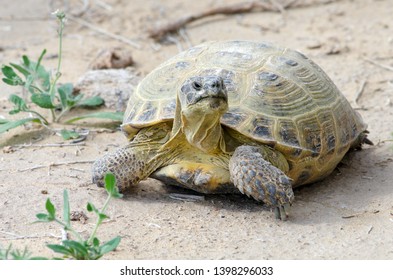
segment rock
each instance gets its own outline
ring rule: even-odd
[[[100,51],[94,60],[90,63],[89,69],[95,70],[102,69],[120,69],[128,67],[133,65],[134,61],[132,57],[130,52],[119,47],[113,47],[115,48],[104,49]]]
[[[94,70],[89,70],[79,79],[74,88],[74,94],[83,93],[86,97],[99,96],[105,100],[105,106],[118,111],[123,111],[126,109],[127,103],[131,93],[142,78],[135,72],[134,68],[128,68],[124,69],[116,69]]]

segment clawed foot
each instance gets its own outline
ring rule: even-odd
[[[286,221],[289,215],[290,207],[291,207],[289,203],[288,204],[280,205],[279,205],[274,208],[275,216],[276,219],[281,219],[282,221]]]
[[[292,188],[292,181],[285,173],[263,157],[264,152],[262,147],[246,146],[242,146],[237,148],[231,159],[229,164],[231,176],[231,180],[241,193],[254,198],[255,200],[260,201],[275,209],[275,215],[277,219],[287,220],[291,203],[294,199],[294,194]]]
[[[120,192],[122,192],[127,189],[137,184],[141,180],[143,174],[144,162],[135,160],[135,156],[129,152],[129,150],[121,148],[117,150],[113,153],[108,153],[99,159],[94,162],[92,169],[92,181],[99,187],[104,187],[105,183],[104,178],[107,173],[113,173],[116,179],[116,184]]]

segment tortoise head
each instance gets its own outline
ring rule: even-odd
[[[228,109],[228,98],[227,91],[222,78],[217,75],[207,75],[203,76],[195,76],[188,79],[184,82],[178,94],[174,130],[177,131],[181,130],[185,135],[189,143],[198,148],[208,152],[216,149],[218,144],[221,140],[221,129],[220,118]]]
[[[192,77],[186,80],[183,84],[180,91],[179,96],[180,103],[183,110],[194,107],[203,108],[203,110],[222,110],[226,111],[228,107],[228,98],[227,91],[224,84],[223,80],[220,76],[211,75],[207,76],[198,76]]]

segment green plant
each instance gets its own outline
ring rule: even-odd
[[[38,257],[31,257],[32,253],[29,252],[26,247],[23,251],[21,251],[17,249],[12,249],[12,244],[10,244],[6,250],[2,250],[0,247],[0,260],[42,260],[46,258]]]
[[[63,32],[66,20],[66,15],[62,12],[54,12],[58,20],[59,24],[58,35],[59,33],[59,45],[57,67],[54,73],[46,69],[41,63],[46,52],[45,48],[42,52],[37,61],[33,61],[27,56],[23,54],[21,64],[11,63],[2,66],[1,70],[4,76],[1,81],[11,86],[17,86],[22,87],[24,92],[28,92],[32,103],[42,109],[49,110],[52,117],[52,122],[58,123],[71,109],[78,107],[83,107],[94,108],[100,106],[104,103],[103,99],[97,96],[85,98],[83,94],[73,95],[73,86],[70,82],[58,86],[58,81],[61,76],[62,49],[63,41]],[[50,123],[45,116],[29,106],[27,101],[23,98],[16,94],[11,94],[9,100],[15,107],[8,113],[12,116],[21,112],[30,113],[27,118],[15,120],[10,120],[0,119],[0,133],[24,124],[28,122],[33,122],[48,126]],[[65,123],[70,123],[77,120],[90,117],[110,119],[117,121],[122,121],[122,113],[116,112],[102,112],[78,117],[68,121]]]
[[[52,250],[63,255],[63,258],[69,258],[81,260],[92,260],[101,258],[105,254],[116,249],[121,239],[119,236],[114,238],[109,241],[102,244],[96,236],[97,230],[104,220],[108,218],[105,212],[110,200],[113,198],[118,198],[122,197],[117,188],[114,175],[109,173],[105,177],[105,186],[108,196],[101,210],[99,210],[91,203],[87,203],[87,210],[90,212],[94,212],[97,216],[96,224],[92,232],[88,238],[84,239],[78,232],[74,230],[71,224],[68,192],[64,189],[63,198],[63,215],[62,220],[56,217],[56,209],[48,197],[46,204],[47,213],[40,213],[36,215],[37,219],[37,222],[55,222],[61,225],[67,233],[70,233],[76,240],[63,240],[61,244],[52,244],[46,245]]]

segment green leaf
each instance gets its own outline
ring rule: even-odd
[[[20,110],[16,109],[9,111],[9,114],[12,115],[22,112]]]
[[[7,77],[8,79],[15,80],[13,79],[18,78],[18,76],[14,71],[12,67],[5,65],[3,65],[1,70],[5,77]]]
[[[113,120],[117,122],[122,122],[124,113],[122,112],[96,112],[98,113],[93,113],[77,117],[71,119],[66,121],[66,123],[73,123],[73,122],[88,118],[95,118],[108,119]]]
[[[6,78],[2,78],[2,81],[7,84],[13,86],[17,85],[13,80]]]
[[[20,80],[14,80],[6,78],[3,78],[2,81],[7,84],[13,86],[23,85],[24,83]]]
[[[62,129],[60,132],[61,135],[64,140],[75,139],[79,138],[80,136],[80,134],[74,131],[70,130]]]
[[[22,66],[17,64],[11,63],[9,64],[16,69],[23,75],[26,77],[32,74]]]
[[[36,218],[39,220],[36,222],[48,222],[50,221],[49,218],[48,214],[43,213],[40,213],[36,214]]]
[[[105,188],[108,194],[112,197],[118,198],[122,197],[122,194],[120,194],[117,187],[116,186],[116,180],[115,176],[111,173],[107,173],[105,176],[104,181],[105,179]]]
[[[39,70],[35,73],[38,79],[39,85],[47,92],[49,92],[51,77],[50,72],[49,72],[42,66],[41,66],[37,69]]]
[[[72,240],[63,240],[62,242],[65,247],[69,249],[73,250],[80,256],[75,256],[79,259],[87,259],[88,257],[88,251],[86,247],[82,244],[76,241]],[[83,255],[83,258],[79,258],[82,257]]]
[[[23,99],[17,95],[13,94],[12,93],[9,97],[9,101],[15,105],[15,110],[21,111],[25,111],[29,109],[28,108],[24,99]]]
[[[26,80],[25,87],[30,93],[37,93],[37,89],[36,88],[32,86],[33,82],[34,82],[35,76],[31,75],[29,76],[28,76]],[[41,92],[42,94],[42,91]]]
[[[72,254],[72,251],[70,250],[66,247],[62,245],[54,244],[48,244],[47,247],[54,251],[54,252],[62,254],[68,256]]]
[[[63,220],[68,228],[70,228],[70,209],[68,193],[66,189],[65,189],[63,193]]]
[[[121,240],[121,239],[119,236],[107,242],[100,246],[100,252],[101,254],[105,254],[116,249],[119,244]]]
[[[76,95],[71,95],[71,96],[68,100],[68,104],[70,108],[77,106],[80,101],[84,96],[83,94],[80,94]]]
[[[91,203],[89,202],[87,205],[87,209],[89,212],[93,212],[97,213],[99,212],[95,206]]]
[[[58,92],[60,99],[61,106],[63,111],[67,108],[67,97],[63,91],[58,90]]]
[[[92,212],[93,212],[99,216],[99,219],[103,220],[109,217],[105,214],[100,212],[101,211],[97,209],[93,204],[89,202],[87,205],[87,211]]]
[[[21,251],[17,249],[10,252],[9,253],[15,261],[16,260],[29,260],[31,255],[31,254],[25,246],[25,249],[22,251]]]
[[[56,108],[52,103],[51,97],[49,94],[39,93],[33,93],[31,97],[32,102],[39,106],[39,107],[48,109],[52,109]]]
[[[22,58],[24,66],[29,67],[30,65],[30,60],[28,56],[24,55],[23,54]]]
[[[61,85],[57,90],[59,94],[62,106],[63,109],[68,107],[69,108],[75,107],[78,103],[83,98],[83,94],[74,95],[73,92],[73,86],[71,83],[68,83]]]
[[[94,247],[98,247],[100,244],[100,242],[98,238],[96,237],[94,237],[93,240],[93,245]]]
[[[35,66],[35,72],[38,72],[41,62],[43,58],[46,53],[46,49],[44,49],[41,54]]]
[[[5,65],[3,65],[1,71],[2,69],[2,72],[6,78],[1,79],[6,83],[13,86],[20,85],[24,85],[24,83],[22,79],[16,74],[12,67]]]
[[[58,87],[58,91],[60,91],[64,92],[66,96],[71,96],[73,92],[73,84],[71,83],[66,83],[64,84],[63,84]]]
[[[105,187],[106,191],[110,194],[112,194],[114,188],[115,188],[116,183],[116,179],[113,173],[107,173],[104,178],[105,183]]]
[[[104,213],[98,212],[100,213],[97,213],[99,217],[100,220],[102,221],[110,217],[108,216]]]
[[[55,218],[55,214],[56,210],[54,206],[50,200],[49,197],[46,202],[46,205],[45,206],[48,213],[49,214],[48,217],[49,220],[54,220]]]
[[[26,119],[22,119],[14,121],[10,121],[4,124],[1,124],[0,127],[0,133],[3,133],[9,130],[22,125],[28,122],[40,122],[40,119],[36,118],[24,118]]]
[[[97,107],[102,105],[106,102],[101,97],[97,96],[92,96],[94,97],[87,98],[82,100],[77,104],[78,106],[89,107]]]
[[[29,66],[25,66],[30,73],[30,75],[26,78],[26,82],[25,87],[30,93],[39,93],[48,92],[50,87],[51,77],[50,72],[48,71],[42,66],[37,62],[29,61]]]
[[[68,100],[69,100],[73,90],[73,86],[71,83],[67,83],[58,87],[57,91],[58,91],[60,97],[60,101],[63,109],[67,108],[68,106]]]

